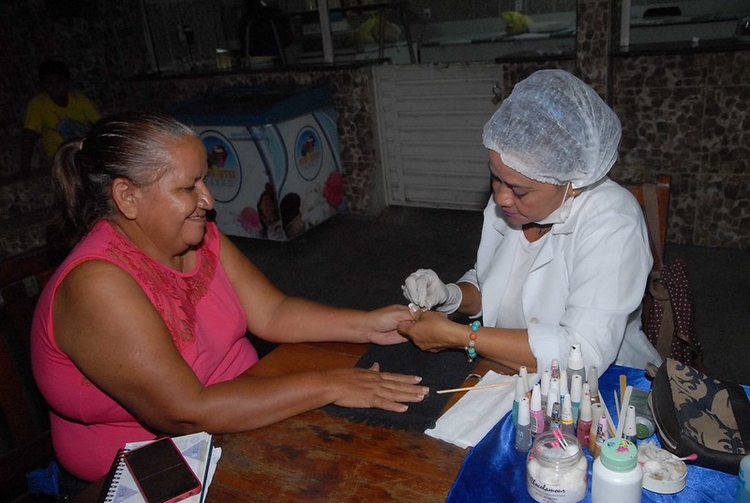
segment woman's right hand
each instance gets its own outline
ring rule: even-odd
[[[451,313],[456,311],[461,304],[462,296],[461,289],[455,284],[445,284],[432,269],[419,269],[407,277],[402,288],[404,295],[409,301],[422,308],[432,309],[433,307],[442,312]]]
[[[369,369],[355,368],[336,369],[329,372],[331,380],[331,389],[335,389],[337,395],[332,402],[338,406],[353,408],[376,408],[396,412],[405,412],[408,408],[408,403],[421,402],[429,392],[429,387],[419,385],[421,377],[417,376],[391,373],[379,371],[379,365],[376,361]]]

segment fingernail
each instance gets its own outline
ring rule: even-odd
[[[420,382],[422,381],[422,377],[420,376],[414,376],[415,382]]]
[[[408,410],[408,406],[404,405],[401,405],[400,410],[400,412],[406,412]]]

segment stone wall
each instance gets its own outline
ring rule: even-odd
[[[740,51],[644,56],[610,56],[606,28],[612,0],[578,0],[578,52],[574,61],[497,64],[508,93],[515,83],[540,67],[562,67],[579,75],[610,101],[623,123],[623,138],[619,160],[611,174],[617,181],[649,181],[660,173],[671,174],[674,186],[668,240],[673,243],[744,249],[750,248],[750,151],[750,119],[746,97],[750,95],[750,47]],[[62,59],[71,67],[75,87],[93,99],[105,114],[132,109],[166,110],[173,103],[221,86],[248,85],[308,85],[326,83],[334,90],[342,152],[342,171],[346,179],[346,193],[352,211],[365,213],[373,209],[371,198],[381,172],[377,153],[370,71],[367,67],[350,70],[232,74],[180,79],[130,79],[148,69],[148,54],[141,22],[139,0],[124,0],[116,3],[81,0],[88,8],[72,17],[50,11],[47,0],[9,0],[0,4],[0,20],[5,42],[1,45],[0,108],[0,228],[13,222],[17,233],[11,238],[0,237],[0,257],[37,244],[41,241],[42,212],[49,199],[49,184],[44,174],[19,184],[18,163],[20,156],[20,132],[25,103],[34,91],[36,66],[46,58]],[[17,211],[35,212],[26,232]]]
[[[640,181],[651,178],[654,173],[667,173],[673,176],[673,190],[670,206],[670,225],[668,241],[680,244],[742,249],[750,249],[750,89],[750,50],[731,52],[613,58],[612,63],[613,84],[612,105],[623,122],[623,137],[620,149],[620,159],[614,172],[615,176]]]

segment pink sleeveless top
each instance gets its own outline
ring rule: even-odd
[[[171,334],[176,347],[202,383],[207,386],[215,383],[233,379],[258,361],[257,353],[246,337],[246,317],[240,302],[220,262],[220,238],[215,223],[207,224],[204,241],[197,251],[196,265],[193,271],[186,273],[175,271],[149,258],[105,220],[100,220],[76,247],[55,273],[40,296],[34,318],[31,336],[32,365],[37,384],[49,405],[53,443],[58,460],[69,472],[82,479],[92,481],[105,475],[118,449],[128,442],[152,439],[155,435],[116,402],[85,378],[70,359],[60,350],[55,341],[52,319],[52,304],[57,289],[64,278],[76,266],[88,260],[102,260],[113,263],[128,272],[141,287],[162,317]]]

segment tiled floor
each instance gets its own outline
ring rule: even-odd
[[[284,291],[334,305],[371,309],[387,304],[404,302],[400,287],[405,277],[417,268],[430,267],[446,280],[455,280],[473,264],[481,230],[482,212],[399,207],[389,207],[377,217],[339,215],[289,242],[271,242],[251,239],[233,238],[242,250]],[[669,245],[668,256],[686,258],[691,266],[691,275],[696,299],[698,336],[704,347],[705,360],[711,374],[717,378],[750,384],[750,252],[746,251]]]

